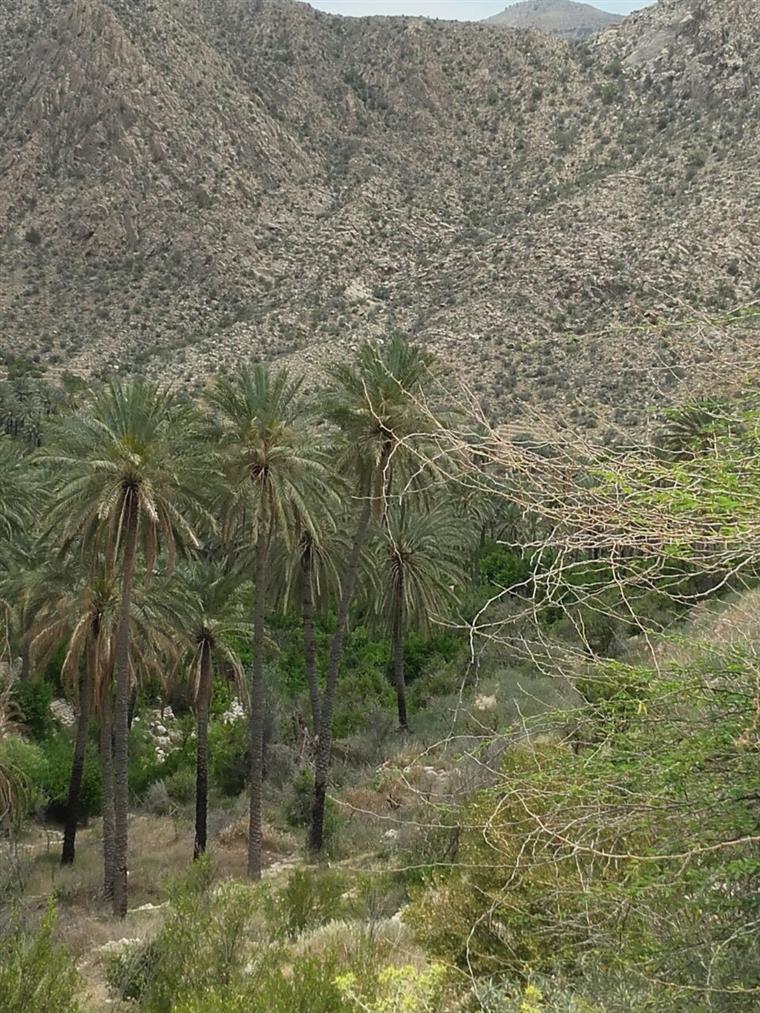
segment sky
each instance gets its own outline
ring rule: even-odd
[[[353,16],[378,15],[411,15],[463,20],[478,20],[500,12],[508,4],[509,0],[310,0],[311,4],[321,10],[337,14]],[[600,9],[619,14],[625,14],[649,5],[655,0],[589,0]]]

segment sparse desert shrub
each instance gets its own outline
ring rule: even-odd
[[[268,948],[255,954],[249,965],[248,973],[235,982],[225,984],[221,982],[204,991],[187,998],[181,998],[172,1008],[172,1013],[358,1013],[356,1004],[343,995],[336,981],[340,969],[329,953],[315,957],[303,957],[291,962],[286,951]]]
[[[36,928],[31,929],[13,919],[0,939],[0,1003],[5,1013],[78,1013],[80,1006],[76,998],[79,985],[79,980],[72,958],[66,949],[55,937],[56,909],[52,905]]]
[[[270,926],[276,935],[294,939],[301,933],[339,917],[346,911],[346,904],[343,898],[347,885],[346,877],[338,871],[325,869],[296,869],[291,874],[284,888],[266,896],[265,908]]]
[[[142,1000],[155,973],[158,957],[157,947],[152,941],[127,944],[111,955],[106,965],[106,981],[112,993],[124,1000]]]
[[[168,1013],[176,1008],[183,998],[203,993],[217,984],[228,982],[241,973],[249,955],[246,941],[256,906],[257,891],[253,887],[227,880],[212,890],[213,870],[208,858],[197,862],[178,882],[173,891],[172,910],[155,939],[124,950],[112,958],[107,977],[115,993],[121,998],[139,999],[147,1013]]]
[[[296,773],[296,758],[292,749],[283,743],[275,742],[270,745],[266,752],[266,777],[268,784],[278,789],[282,789],[292,781]]]
[[[164,781],[160,780],[153,783],[148,787],[143,800],[143,805],[146,810],[154,815],[161,816],[168,816],[172,811],[174,806]]]

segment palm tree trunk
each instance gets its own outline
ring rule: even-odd
[[[19,677],[21,682],[26,682],[30,680],[31,676],[31,648],[25,636],[21,644],[21,665]]]
[[[400,730],[409,731],[407,718],[404,665],[403,609],[403,597],[404,593],[403,578],[403,573],[400,569],[396,583],[394,595],[394,606],[392,638],[393,642],[393,666],[399,724]]]
[[[91,690],[94,674],[94,648],[91,643],[87,649],[84,674],[80,681],[79,694],[79,709],[76,734],[69,785],[61,861],[63,865],[73,864],[75,856],[75,842],[80,813],[79,803],[84,769],[89,722]]]
[[[306,679],[309,691],[312,716],[312,725],[314,734],[318,734],[320,717],[319,708],[319,692],[316,665],[316,644],[314,620],[314,607],[312,585],[312,558],[309,550],[302,557],[302,578],[303,582],[302,597],[302,614]]]
[[[315,770],[315,780],[311,822],[309,837],[309,846],[312,851],[320,851],[324,842],[324,817],[331,748],[333,714],[343,646],[347,629],[349,613],[360,555],[370,522],[372,507],[372,501],[368,498],[360,514],[342,588],[336,622],[336,628],[332,639],[329,666],[320,715]]]
[[[250,691],[250,799],[248,854],[248,876],[255,880],[261,879],[262,859],[263,734],[264,727],[264,620],[266,592],[267,537],[264,523],[260,523],[256,544],[255,563],[253,658]]]
[[[129,657],[130,653],[129,632],[130,605],[136,558],[138,519],[136,504],[131,496],[126,501],[125,534],[120,611],[116,636],[116,692],[114,714],[114,802],[115,828],[113,912],[117,917],[123,917],[127,914],[128,896],[127,873],[128,841],[128,755],[130,672]]]
[[[107,899],[112,899],[114,886],[115,846],[114,779],[113,774],[113,751],[111,673],[109,672],[102,693],[100,713],[99,742],[103,833],[104,881],[104,894]]]
[[[196,737],[196,800],[194,860],[206,852],[207,843],[208,775],[208,732],[213,673],[212,672],[210,643],[205,639],[202,648],[197,702]]]

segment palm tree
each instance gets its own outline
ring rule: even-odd
[[[309,426],[300,393],[300,381],[292,380],[285,369],[273,373],[261,365],[241,368],[233,377],[220,380],[209,393],[209,400],[217,414],[220,430],[220,443],[225,449],[227,492],[224,510],[227,530],[241,532],[255,545],[254,573],[253,660],[249,692],[250,747],[250,800],[248,873],[251,878],[260,879],[262,863],[262,804],[265,640],[264,619],[268,585],[268,553],[275,535],[291,545],[297,532],[315,526],[320,504],[329,497],[329,475],[321,451]]]
[[[76,832],[80,815],[80,796],[90,719],[93,706],[103,695],[102,681],[110,674],[109,660],[118,613],[118,588],[115,581],[74,561],[69,566],[55,560],[28,575],[28,602],[38,616],[28,635],[31,656],[37,661],[52,654],[62,643],[66,643],[66,653],[61,671],[62,682],[77,698],[78,714],[67,801],[61,862],[65,865],[74,863]],[[104,832],[104,848],[108,836]]]
[[[314,851],[322,849],[324,834],[324,814],[332,738],[332,722],[342,653],[360,558],[372,516],[382,517],[385,511],[393,470],[402,467],[414,440],[426,427],[419,401],[433,365],[433,359],[422,350],[398,338],[382,344],[365,344],[359,350],[353,364],[343,364],[332,369],[332,381],[324,399],[325,415],[343,434],[342,466],[353,478],[358,507],[352,544],[341,583],[341,592],[331,646],[326,683],[321,706],[315,772],[315,783],[309,843]]]
[[[164,589],[160,599],[159,609],[167,618],[171,636],[178,650],[177,665],[187,670],[196,712],[196,802],[194,859],[205,853],[207,842],[208,776],[208,732],[215,663],[226,665],[235,675],[240,686],[244,683],[243,669],[236,648],[237,643],[250,638],[250,623],[244,620],[246,605],[240,578],[213,563],[194,562],[181,569]]]
[[[467,555],[471,542],[468,527],[442,503],[429,510],[424,502],[409,504],[404,500],[389,507],[384,524],[379,525],[372,549],[370,572],[372,579],[371,607],[376,617],[391,633],[394,684],[396,690],[399,727],[408,731],[404,661],[405,635],[412,629],[427,630],[455,604],[465,581]]]
[[[27,459],[18,446],[5,436],[0,436],[0,532],[0,604],[5,612],[6,628],[9,633],[17,632],[22,652],[22,679],[29,676],[28,658],[23,645],[24,617],[18,593],[18,579],[27,562],[26,550],[32,538],[33,526],[43,501],[43,491],[35,481]],[[9,665],[14,661],[11,655]]]
[[[83,553],[96,546],[104,552],[108,573],[117,562],[120,566],[119,616],[114,646],[116,683],[113,738],[115,834],[113,896],[114,914],[124,917],[127,910],[128,778],[128,741],[130,670],[130,612],[138,557],[141,550],[147,577],[152,572],[158,552],[165,546],[170,570],[177,550],[198,544],[190,522],[205,486],[214,476],[214,457],[209,448],[202,445],[194,411],[170,391],[140,380],[124,383],[112,382],[96,393],[89,408],[64,421],[51,444],[39,454],[39,461],[57,476],[51,528],[61,533],[64,549],[75,543]]]
[[[0,473],[2,477],[0,484],[0,541],[10,540],[29,525],[35,514],[35,487],[28,460],[21,452],[18,446],[6,437],[0,436]]]
[[[11,763],[0,761],[0,828],[5,827],[11,833],[22,812],[26,785],[24,775]],[[13,698],[13,676],[9,667],[0,665],[0,743],[20,732],[20,717]]]
[[[111,725],[111,694],[116,638],[120,615],[120,593],[117,578],[105,571],[103,560],[96,557],[89,565],[81,559],[52,560],[26,576],[26,595],[29,609],[38,616],[28,635],[32,657],[37,661],[51,655],[62,643],[67,647],[61,670],[62,683],[78,698],[78,716],[67,802],[61,864],[72,864],[75,858],[75,842],[80,813],[79,802],[90,718],[95,710],[101,714],[101,784],[103,801],[104,889],[108,896],[112,890],[113,824],[112,814],[113,796]],[[144,603],[139,597],[131,603],[130,669],[133,682],[135,670],[153,668],[156,651],[152,631],[146,627]]]
[[[276,597],[284,607],[292,606],[300,611],[303,633],[305,678],[309,694],[313,733],[319,732],[320,696],[317,671],[317,651],[315,627],[315,613],[339,596],[341,563],[345,558],[347,547],[345,535],[338,527],[340,502],[336,487],[332,492],[333,500],[319,517],[315,526],[303,528],[292,549],[280,541],[273,567]]]

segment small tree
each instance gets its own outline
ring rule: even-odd
[[[177,666],[186,672],[196,713],[196,789],[194,859],[204,854],[207,844],[208,775],[208,732],[213,690],[215,664],[223,664],[233,671],[240,687],[244,686],[244,675],[237,649],[238,644],[250,638],[250,623],[245,620],[246,604],[240,578],[211,563],[195,562],[180,570],[162,591],[160,607],[170,627],[170,635],[178,651]]]
[[[466,565],[472,540],[467,523],[456,517],[443,503],[429,509],[420,499],[410,503],[406,500],[389,508],[384,523],[379,526],[372,545],[371,564],[368,569],[372,578],[370,604],[371,611],[389,632],[392,640],[392,666],[400,729],[408,730],[404,657],[406,634],[413,629],[430,629],[437,619],[443,620],[458,600],[467,579]]]

